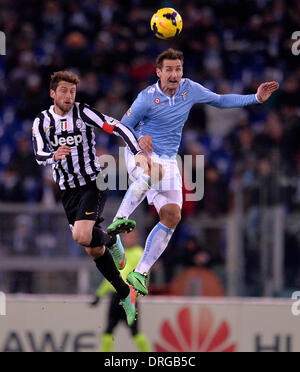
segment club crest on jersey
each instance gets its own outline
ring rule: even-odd
[[[77,119],[76,123],[76,127],[79,129],[81,129],[83,125],[83,121],[81,119]]]
[[[187,98],[187,95],[188,91],[186,91],[180,94],[182,97],[185,102]]]
[[[66,119],[62,119],[60,120],[61,128],[62,133],[63,131],[67,131],[68,129],[68,124]]]
[[[159,98],[156,98],[154,101],[156,105],[157,103],[157,105],[161,103],[159,102],[161,102]]]

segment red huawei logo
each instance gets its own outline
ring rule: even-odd
[[[161,327],[162,344],[155,343],[154,347],[156,352],[235,352],[237,348],[236,344],[230,342],[230,328],[227,322],[223,321],[216,328],[213,314],[211,310],[205,307],[201,308],[199,315],[198,322],[193,322],[192,315],[189,308],[185,307],[178,314],[178,326],[172,327],[168,321],[164,321]]]

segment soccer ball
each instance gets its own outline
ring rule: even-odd
[[[151,20],[151,29],[155,36],[161,39],[168,39],[178,35],[181,33],[183,25],[182,19],[180,15],[177,11],[172,8],[162,8],[157,11],[153,16]]]

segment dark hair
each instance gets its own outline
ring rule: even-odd
[[[159,69],[162,69],[163,65],[163,61],[167,59],[168,60],[175,60],[179,59],[182,63],[183,65],[184,61],[184,57],[182,52],[181,51],[170,48],[166,50],[159,55],[156,60],[156,64]]]
[[[77,86],[78,85],[80,81],[79,77],[75,74],[69,71],[58,71],[51,75],[50,88],[52,90],[56,91],[56,90],[58,86],[59,82],[63,81],[71,83],[76,85]]]

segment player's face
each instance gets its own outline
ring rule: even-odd
[[[161,87],[164,91],[166,89],[177,90],[181,80],[183,76],[183,66],[181,60],[177,59],[179,60],[164,60],[163,62],[162,69],[157,68],[157,75],[160,79],[161,83]]]
[[[62,81],[58,84],[56,91],[53,90],[52,89],[50,93],[51,97],[54,101],[55,106],[56,106],[64,113],[69,112],[74,104],[76,95],[76,85],[68,82]]]

